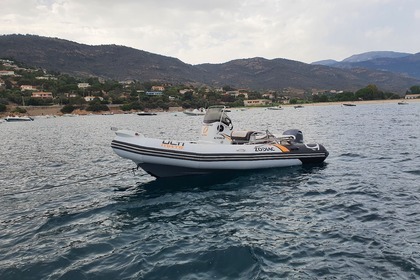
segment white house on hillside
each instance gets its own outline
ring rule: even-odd
[[[83,89],[88,88],[90,86],[89,83],[78,83],[78,88]]]
[[[406,94],[405,97],[405,99],[415,99],[420,98],[420,94]]]
[[[37,90],[36,86],[30,85],[21,85],[20,87],[21,91],[30,91]]]
[[[0,70],[0,76],[13,76],[15,75],[14,71],[6,70]]]
[[[99,96],[87,96],[83,98],[85,99],[85,101],[89,102],[94,100],[95,99],[100,99],[98,100],[103,101],[103,98]]]
[[[33,98],[43,98],[41,99],[48,98],[53,98],[52,92],[33,92],[31,96]]]
[[[165,89],[165,87],[163,86],[152,86],[151,90],[154,91],[164,91]]]

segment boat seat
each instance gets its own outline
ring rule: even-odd
[[[256,132],[254,131],[232,131],[231,136],[232,144],[241,144],[248,143],[250,140],[251,135],[252,135]]]

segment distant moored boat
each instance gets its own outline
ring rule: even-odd
[[[33,121],[34,119],[28,116],[9,116],[5,118],[5,121],[9,122],[13,122],[28,121]]]
[[[202,108],[198,108],[200,109],[189,110],[185,110],[184,113],[191,116],[196,116],[205,115],[206,113],[206,109]]]
[[[283,110],[283,109],[280,105],[278,106],[269,107],[266,109],[271,110]]]
[[[141,112],[137,113],[137,115],[142,116],[151,116],[158,115],[156,113],[148,112]]]

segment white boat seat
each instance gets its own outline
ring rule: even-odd
[[[252,135],[257,131],[232,131],[231,136],[232,144],[241,144],[248,143],[250,140],[251,135]]]

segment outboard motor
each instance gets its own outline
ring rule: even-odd
[[[231,144],[230,136],[233,129],[232,121],[231,120],[224,111],[225,107],[223,106],[213,106],[208,108],[205,116],[203,122],[200,135],[200,140],[214,142],[220,144]]]
[[[283,135],[290,135],[295,137],[295,139],[291,142],[299,143],[303,143],[303,135],[302,131],[301,131],[297,129],[291,129],[286,131],[285,132],[284,130]]]

